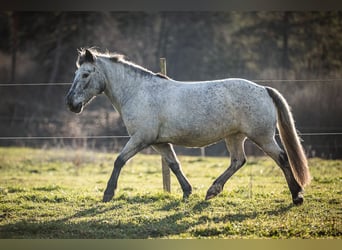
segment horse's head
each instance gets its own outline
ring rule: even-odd
[[[75,73],[74,81],[66,97],[66,103],[71,111],[76,113],[80,113],[85,105],[91,101],[96,95],[100,94],[104,91],[106,84],[106,79],[104,74],[99,67],[96,56],[90,50],[86,49],[81,51],[80,52],[76,65],[77,64],[78,69]]]

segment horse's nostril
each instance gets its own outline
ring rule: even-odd
[[[70,108],[71,111],[76,113],[80,113],[82,110],[82,103],[78,103],[77,105],[71,105]]]

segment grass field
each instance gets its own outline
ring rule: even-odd
[[[119,187],[114,200],[108,203],[101,202],[103,192],[111,172],[115,155],[82,150],[64,149],[44,150],[25,148],[0,148],[0,238],[143,238],[316,238],[342,238],[342,160],[309,159],[313,179],[311,185],[306,189],[304,205],[300,206],[293,206],[290,194],[281,171],[271,159],[264,157],[257,158],[248,157],[247,164],[227,182],[223,192],[215,198],[209,201],[204,200],[207,189],[218,175],[222,173],[229,163],[229,158],[206,158],[182,156],[179,157],[186,175],[193,186],[193,193],[187,201],[182,201],[182,193],[174,175],[171,179],[172,185],[172,194],[163,193],[160,156],[139,154],[124,167],[119,178]]]

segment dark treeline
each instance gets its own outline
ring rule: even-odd
[[[64,82],[71,82],[76,68],[77,49],[83,47],[96,47],[100,50],[117,52],[125,54],[127,58],[156,72],[159,72],[159,57],[167,57],[167,74],[174,79],[188,81],[238,77],[254,80],[278,80],[258,82],[279,89],[292,107],[299,131],[303,133],[327,133],[342,132],[342,12],[158,12],[154,13],[136,12],[0,12],[0,84],[31,83],[52,83],[47,86],[22,86],[0,87],[0,136],[73,136],[96,135],[125,135],[126,131],[118,115],[104,97],[99,97],[80,115],[71,114],[64,105],[64,97],[69,86],[54,86],[53,83]],[[309,156],[336,158],[342,158],[342,135],[337,135],[303,136],[305,148]],[[108,150],[119,150],[124,140],[79,140],[72,143],[98,148],[103,146]],[[33,146],[70,144],[71,140],[56,140],[19,141],[1,140],[0,145],[28,145]],[[207,150],[211,155],[222,155],[225,151],[224,146],[220,144]],[[253,146],[248,144],[247,153],[257,154],[261,153]],[[183,150],[189,154],[194,151]]]

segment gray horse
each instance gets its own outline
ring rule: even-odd
[[[192,192],[192,187],[182,171],[180,164],[173,149],[172,144],[190,147],[200,147],[209,145],[224,139],[230,154],[231,162],[229,167],[215,180],[207,192],[206,199],[212,198],[219,194],[230,177],[246,163],[244,148],[244,142],[246,138],[250,139],[276,162],[284,173],[294,204],[299,205],[303,203],[303,189],[310,181],[310,175],[305,155],[295,128],[294,121],[287,102],[279,92],[273,88],[261,86],[243,79],[228,79],[200,82],[181,82],[173,80],[160,74],[156,74],[140,66],[126,60],[122,55],[106,53],[100,53],[93,49],[82,49],[77,60],[77,69],[73,83],[66,97],[66,102],[70,110],[79,114],[90,100],[101,93],[105,93],[115,108],[120,114],[130,136],[129,140],[115,161],[114,168],[103,197],[103,201],[107,202],[111,200],[117,187],[117,183],[120,172],[126,162],[144,148],[151,146],[161,155],[177,178],[183,191],[183,197],[187,198]],[[280,148],[275,139],[275,134],[277,125],[285,151]]]

